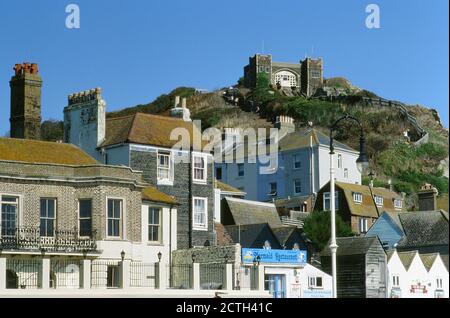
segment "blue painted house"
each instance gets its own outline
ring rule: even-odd
[[[370,237],[373,236],[378,236],[382,244],[384,249],[391,249],[402,239],[404,235],[401,226],[397,222],[397,217],[392,213],[399,214],[394,212],[384,212],[372,226],[367,233],[366,236]]]

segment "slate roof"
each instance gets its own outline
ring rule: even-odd
[[[400,259],[406,270],[408,270],[415,256],[418,252],[416,251],[407,251],[405,252],[398,252],[398,255]]]
[[[440,256],[444,264],[447,269],[448,272],[449,269],[449,256],[448,254],[444,255],[442,253]]]
[[[182,145],[189,148],[192,145],[194,126],[192,122],[188,122],[178,118],[140,113],[135,114],[127,116],[106,119],[106,133],[105,140],[100,147],[104,147],[124,143],[132,143],[165,147],[169,148],[178,143],[178,140],[171,140],[170,137],[172,131],[177,128],[185,128],[189,133],[191,145]],[[203,145],[207,142],[202,141]]]
[[[285,244],[293,233],[297,228],[296,227],[288,226],[283,226],[285,227],[272,228],[272,230],[275,235],[280,243],[280,244],[285,245]]]
[[[398,244],[398,248],[419,247],[438,245],[449,245],[449,230],[448,213],[443,211],[422,211],[418,212],[398,213],[397,216],[402,230],[405,236]]]
[[[171,205],[178,205],[178,203],[175,198],[167,194],[162,192],[155,188],[151,186],[147,187],[142,190],[142,199],[144,200],[163,203]]]
[[[269,203],[265,203],[234,198],[230,197],[224,198],[236,225],[244,225],[255,224],[268,223],[272,227],[281,227],[282,223],[274,204]]]
[[[0,160],[9,161],[13,161],[31,163],[54,164],[69,165],[94,165],[99,163],[93,158],[79,148],[71,144],[23,139],[5,138],[0,138]]]
[[[342,237],[336,239],[338,247],[337,252],[337,256],[356,255],[363,255],[367,253],[367,252],[373,244],[380,244],[378,237],[365,237],[359,236],[361,237]],[[325,247],[321,253],[321,256],[330,256],[330,249]],[[328,242],[326,246],[329,246],[329,242]]]
[[[262,249],[266,240],[270,241],[268,236],[261,236],[263,231],[268,231],[268,233],[272,233],[274,241],[271,240],[272,248],[280,248],[280,245],[276,237],[270,227],[267,223],[262,223],[258,224],[236,225],[225,226],[226,230],[235,243],[239,243],[242,247],[246,247],[257,246]]]

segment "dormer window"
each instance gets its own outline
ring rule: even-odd
[[[383,197],[375,195],[374,198],[376,205],[382,207],[384,202]]]
[[[362,203],[363,199],[362,193],[356,192],[354,192],[353,195],[353,201],[356,203]]]

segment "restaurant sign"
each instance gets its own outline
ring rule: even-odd
[[[242,262],[248,264],[252,264],[255,262],[277,264],[289,264],[304,265],[307,261],[307,251],[303,250],[288,250],[266,249],[262,249],[242,248]]]

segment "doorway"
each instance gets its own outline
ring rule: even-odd
[[[286,298],[286,276],[283,274],[266,274],[265,277],[265,290],[268,290],[273,297],[274,298]]]

